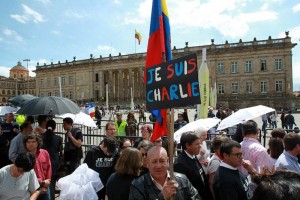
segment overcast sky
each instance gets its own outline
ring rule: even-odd
[[[141,45],[136,44],[136,53],[146,51],[149,31],[152,0],[21,0],[1,0],[0,5],[0,75],[8,76],[10,68],[16,65],[19,60],[26,67],[27,63],[22,60],[30,58],[29,69],[34,70],[37,62],[50,64],[51,61],[55,63],[73,60],[74,55],[77,60],[89,58],[91,53],[95,57],[113,55],[135,53],[135,47],[134,30],[137,29],[142,35]],[[210,40],[214,39],[216,44],[223,44],[227,40],[231,43],[238,42],[240,38],[244,41],[252,41],[255,36],[259,40],[265,40],[270,36],[275,39],[285,37],[285,31],[289,31],[293,43],[299,43],[300,35],[300,2],[296,0],[167,0],[169,12],[171,29],[172,47],[183,48],[188,41],[190,46],[197,46],[210,44]],[[293,74],[294,90],[300,90],[300,48],[298,44],[293,50]],[[36,76],[31,71],[30,76]]]

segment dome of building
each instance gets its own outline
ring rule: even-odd
[[[21,62],[19,61],[15,67],[14,65],[13,69],[12,67],[10,71],[13,70],[24,70],[29,71],[25,68],[27,67],[22,66]]]

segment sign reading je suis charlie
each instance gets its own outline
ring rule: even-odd
[[[197,59],[196,54],[192,54],[186,56],[153,66],[146,69],[146,105],[148,110],[152,110],[165,108],[169,108],[182,107],[190,105],[199,104],[200,102],[200,97],[198,77]]]

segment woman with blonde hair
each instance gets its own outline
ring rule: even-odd
[[[124,149],[118,160],[116,164],[115,169],[116,172],[111,175],[108,180],[106,184],[106,194],[105,199],[114,200],[124,199],[125,200],[129,198],[130,185],[131,185],[132,180],[138,177],[140,173],[140,170],[143,164],[143,159],[142,155],[139,150],[134,148],[129,147],[125,149]]]

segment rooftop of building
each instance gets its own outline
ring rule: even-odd
[[[19,60],[17,64],[17,65],[11,68],[10,71],[15,70],[22,70],[29,71],[25,68],[27,67],[22,66],[21,62]]]

